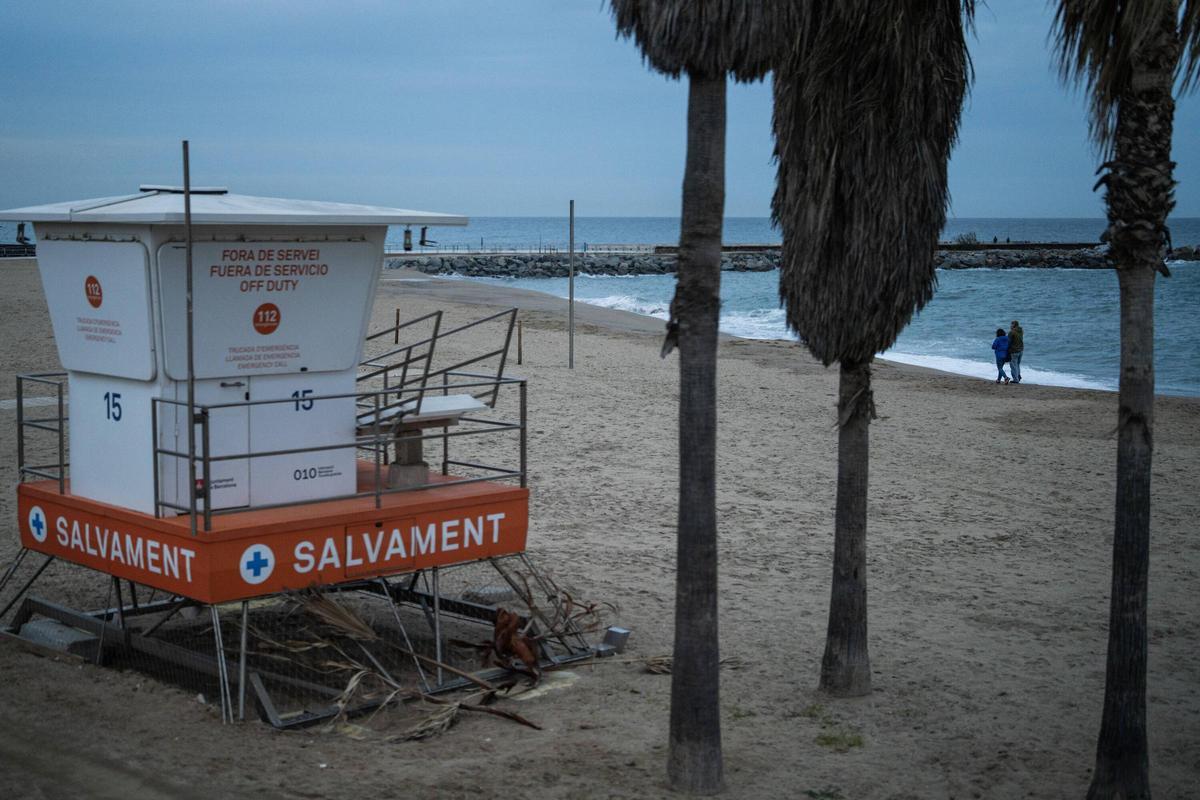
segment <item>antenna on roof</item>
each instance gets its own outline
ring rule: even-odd
[[[173,194],[183,194],[188,193],[193,195],[198,194],[223,195],[228,193],[227,187],[192,187],[144,184],[139,186],[139,191],[146,192],[153,192]]]
[[[196,437],[194,343],[193,260],[193,247],[191,221],[191,200],[189,140],[182,140],[183,186],[180,191],[183,195],[185,228],[186,300],[187,394],[188,462],[188,477],[190,516],[190,532],[193,537],[197,535],[196,504],[197,495],[196,478]],[[210,507],[206,496],[206,510]],[[204,490],[209,488],[206,483]]]

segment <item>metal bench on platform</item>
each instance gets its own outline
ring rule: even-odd
[[[367,341],[392,334],[396,346],[383,354],[364,361],[360,366],[367,370],[357,378],[360,385],[373,380],[381,383],[385,392],[394,393],[395,400],[384,405],[365,401],[360,402],[356,419],[357,432],[361,436],[392,434],[395,440],[395,457],[389,460],[387,487],[393,489],[422,486],[428,484],[428,466],[423,455],[424,431],[431,428],[447,428],[458,423],[468,414],[494,407],[500,378],[503,374],[517,309],[509,309],[446,331],[441,330],[442,312],[438,311],[371,334]],[[489,322],[499,320],[504,326],[503,343],[500,347],[437,369],[433,367],[438,345],[450,337]],[[431,378],[447,382],[452,376],[487,380],[484,389],[474,394],[452,393],[448,385],[431,388]],[[497,364],[494,375],[458,372],[465,366],[481,364],[490,360]],[[421,330],[419,323],[430,323],[431,333],[417,333],[415,341],[404,343],[402,334]]]

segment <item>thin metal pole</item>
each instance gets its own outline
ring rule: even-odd
[[[65,434],[64,405],[61,382],[57,385],[58,435],[58,475],[59,491],[60,495],[65,494]]]
[[[245,599],[242,603],[242,611],[240,641],[239,678],[238,721],[245,721],[245,708],[247,657],[248,617],[249,603]]]
[[[523,321],[518,320],[517,325],[517,365],[523,365]]]
[[[2,593],[4,588],[15,573],[29,552],[29,548],[21,547],[17,555],[10,564],[2,577],[0,577],[0,593]],[[0,613],[0,617],[4,616]]]
[[[218,672],[218,688],[221,700],[222,718],[223,723],[233,721],[231,693],[229,689],[227,668],[218,608],[213,604],[210,608],[215,641]]]
[[[46,559],[31,577],[14,596],[12,600],[0,611],[0,619],[2,619],[7,613],[33,584],[46,568],[55,560],[55,556],[47,554]],[[7,583],[8,577],[7,575],[4,582]]]
[[[569,339],[569,368],[574,369],[574,280],[575,276],[574,261],[575,251],[574,238],[574,214],[575,202],[571,199],[569,209],[569,226],[570,230],[569,237],[570,244],[569,255],[569,302],[568,317]]]
[[[24,468],[25,456],[24,438],[25,434],[23,402],[24,387],[21,376],[16,377],[16,399],[17,439],[18,482],[24,482],[25,478]]]
[[[434,621],[435,651],[438,664],[436,672],[438,687],[442,685],[444,681],[442,664],[443,660],[440,609],[440,591],[439,568],[435,566],[432,570],[433,595],[434,607]]]
[[[427,693],[431,689],[420,660],[416,655],[415,650],[400,616],[389,587],[386,578],[378,578],[383,594],[389,605],[404,639],[405,645],[413,657],[413,661],[424,689]]]
[[[211,481],[210,438],[210,415],[207,406],[201,413],[202,437],[202,478],[204,490],[204,531],[211,531],[212,500]]]
[[[113,585],[110,582],[108,591],[101,615],[101,620],[100,635],[98,640],[95,663],[101,666],[104,648],[105,633],[108,627],[108,616],[107,611],[110,607]],[[3,612],[0,612],[1,617]]]
[[[161,440],[158,422],[158,398],[151,398],[153,449],[153,483],[154,517],[161,518],[160,493],[160,478],[159,471],[161,460],[160,450],[161,446]]]
[[[520,487],[527,488],[527,382],[523,380],[519,383],[520,391]]]
[[[443,475],[448,475],[449,445],[448,424],[442,427],[442,467],[441,471]],[[443,389],[443,396],[448,396],[448,375],[444,371],[442,375]]]
[[[374,453],[374,504],[376,509],[381,508],[381,459],[380,410],[380,396],[377,392],[373,397],[374,409],[372,431],[372,445]]]
[[[400,308],[396,308],[395,313],[395,321],[394,340],[394,344],[398,344],[399,340],[400,312]]]
[[[119,624],[122,629],[126,629],[126,625],[124,611],[124,603],[119,578],[113,574],[112,578],[113,588],[115,591]]]
[[[195,455],[196,451],[195,418],[194,330],[193,323],[193,249],[191,225],[190,181],[189,144],[188,139],[182,141],[183,164],[185,240],[186,245],[186,329],[187,375],[188,484],[190,516],[190,531],[192,536],[197,535],[196,500],[196,472]]]

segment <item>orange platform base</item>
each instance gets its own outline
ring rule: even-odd
[[[18,484],[18,516],[21,542],[27,548],[141,584],[206,603],[221,603],[293,590],[470,561],[524,551],[528,528],[528,489],[489,482],[451,485],[382,495],[382,508],[376,508],[373,496],[213,515],[212,530],[191,535],[189,517],[160,518],[92,500],[59,492],[56,480]]]

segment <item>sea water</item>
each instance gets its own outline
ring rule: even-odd
[[[1109,390],[1117,389],[1120,351],[1118,286],[1115,271],[1106,269],[984,269],[938,270],[936,295],[902,332],[894,346],[880,356],[886,359],[992,380],[997,375],[990,346],[997,328],[1008,329],[1012,320],[1019,320],[1026,334],[1022,371],[1023,383]],[[1200,262],[1171,262],[1172,277],[1156,280],[1155,335],[1156,390],[1159,394],[1200,396]],[[722,273],[721,331],[732,335],[756,339],[791,339],[778,298],[779,271]],[[666,319],[675,281],[674,275],[607,276],[578,275],[574,286],[577,301]],[[567,278],[489,279],[497,283],[567,297]]]
[[[567,250],[569,243],[569,220],[565,217],[471,217],[466,227],[429,227],[426,237],[437,245],[421,248],[419,226],[411,232],[414,250],[434,249],[485,250]],[[1107,223],[1101,218],[952,218],[947,221],[941,236],[942,241],[951,241],[963,235],[973,235],[981,241],[1097,243]],[[605,244],[677,244],[679,236],[679,217],[580,217],[576,217],[575,242],[579,251]],[[724,222],[723,239],[727,244],[778,244],[782,239],[768,217],[727,217]],[[1175,217],[1168,221],[1175,245],[1200,245],[1200,218]],[[404,226],[393,226],[389,230],[385,244],[389,253],[403,250]],[[16,241],[16,223],[0,221],[0,243]],[[26,232],[32,239],[35,226],[27,226]]]
[[[480,217],[470,219],[468,226],[429,228],[427,237],[436,242],[436,249],[493,250],[567,250],[569,245],[569,223],[566,217]],[[1106,226],[1105,220],[1098,218],[949,218],[941,236],[942,241],[952,241],[960,236],[973,235],[979,242],[1062,242],[1079,243],[1098,242]],[[575,244],[580,252],[605,244],[677,244],[679,237],[679,217],[576,217]],[[768,217],[728,217],[724,220],[723,239],[726,244],[780,244],[781,236]],[[1170,227],[1175,245],[1200,245],[1200,218],[1172,218]],[[403,246],[403,228],[393,227],[386,238],[388,251],[400,251]],[[412,232],[414,250],[421,250],[419,229]]]
[[[936,296],[901,334],[885,358],[992,380],[996,375],[989,345],[996,329],[1018,319],[1027,333],[1022,378],[1028,383],[1115,390],[1118,381],[1119,331],[1117,280],[1112,270],[1006,269],[939,270]],[[1200,396],[1200,262],[1173,262],[1173,277],[1156,281],[1156,385],[1160,394]],[[460,228],[430,228],[427,235],[442,248],[481,249],[567,249],[569,237],[566,217],[481,217]],[[726,333],[749,338],[790,338],[778,300],[778,271],[759,273],[723,273],[721,327]],[[1106,225],[1102,218],[950,218],[941,236],[944,241],[971,233],[980,241],[1097,242]],[[580,276],[576,285],[576,297],[585,302],[664,318],[674,286],[674,276]],[[678,242],[678,217],[576,217],[576,248],[602,244],[669,244]],[[726,243],[778,244],[781,237],[767,217],[726,217],[723,236]],[[1169,222],[1174,245],[1200,245],[1200,218],[1173,218]],[[566,279],[523,279],[503,282],[566,297]],[[387,236],[387,250],[401,250],[404,228],[392,227]],[[16,223],[0,222],[0,243],[15,240]],[[419,231],[413,231],[414,247],[420,251]]]

